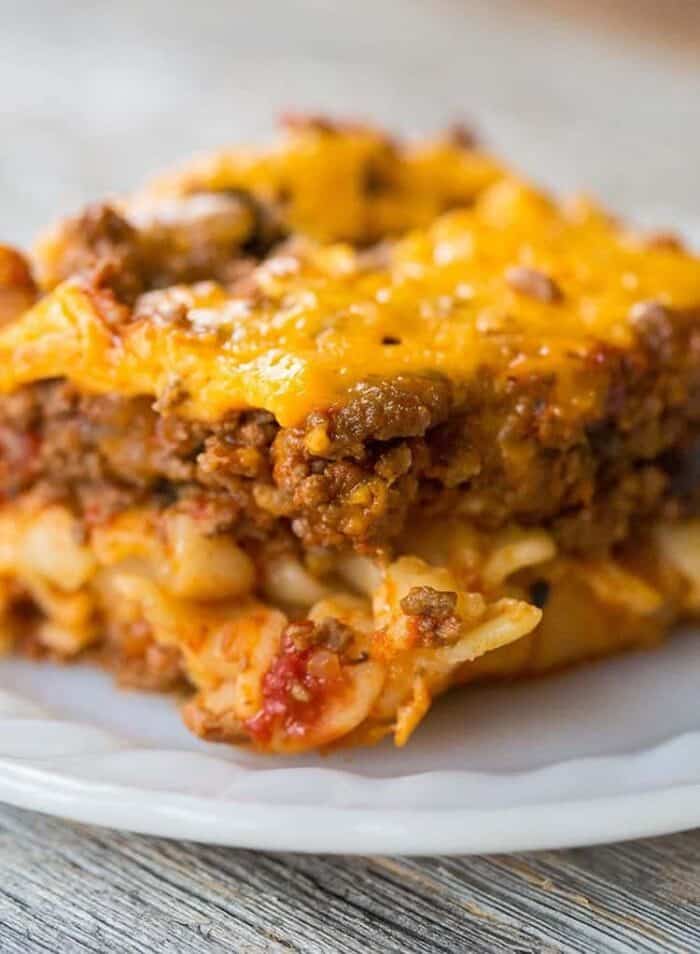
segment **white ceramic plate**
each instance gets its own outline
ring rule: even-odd
[[[184,730],[172,699],[116,690],[106,675],[83,666],[61,667],[10,660],[0,663],[0,800],[78,820],[150,834],[264,849],[356,853],[456,853],[554,848],[666,833],[700,825],[700,639],[686,631],[658,650],[607,660],[564,674],[514,686],[470,688],[439,703],[406,749],[396,750],[388,743],[375,748],[288,760],[264,758],[244,751],[200,743]]]

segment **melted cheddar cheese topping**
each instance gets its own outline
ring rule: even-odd
[[[215,420],[229,410],[252,407],[268,409],[283,426],[297,425],[309,411],[336,404],[358,381],[407,374],[444,374],[457,384],[467,384],[479,369],[510,377],[553,374],[581,404],[597,401],[584,360],[594,346],[629,347],[635,340],[634,307],[650,301],[681,309],[700,307],[700,260],[676,248],[652,246],[626,233],[588,202],[560,205],[510,177],[485,190],[471,208],[445,214],[428,227],[408,233],[393,245],[385,262],[372,266],[365,253],[343,244],[325,245],[308,242],[298,254],[282,253],[265,261],[256,271],[257,295],[237,298],[212,282],[148,293],[130,320],[114,328],[103,319],[101,294],[75,280],[66,281],[17,321],[0,331],[0,392],[40,378],[66,377],[84,391],[165,397],[177,390],[180,413]],[[174,324],[159,318],[159,307],[170,300],[186,305],[187,319]]]
[[[447,138],[416,144],[395,143],[384,134],[364,125],[326,129],[310,123],[288,131],[288,135],[267,151],[232,149],[204,156],[179,171],[157,178],[132,206],[147,209],[152,203],[202,191],[246,190],[263,201],[279,204],[282,217],[293,232],[306,234],[321,242],[368,242],[428,224],[446,209],[464,205],[504,174],[503,167],[482,151],[460,145]]]
[[[486,153],[447,136],[431,141],[412,143],[395,142],[384,133],[367,126],[335,125],[314,120],[289,127],[277,143],[266,149],[231,149],[204,155],[180,169],[157,177],[144,191],[114,205],[136,227],[157,219],[179,217],[182,198],[220,194],[247,195],[271,212],[289,234],[308,236],[324,244],[340,241],[364,245],[429,224],[445,210],[469,205],[481,191],[501,178],[505,169]],[[65,248],[65,222],[44,234],[35,247],[35,262],[42,287],[51,288],[61,280],[61,261]]]

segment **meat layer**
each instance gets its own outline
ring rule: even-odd
[[[642,349],[634,356],[609,354],[591,372],[608,376],[611,382],[604,414],[567,422],[547,399],[548,381],[500,390],[485,378],[470,402],[459,405],[445,380],[403,378],[359,388],[346,405],[312,415],[302,428],[281,428],[267,411],[236,412],[213,426],[158,411],[149,399],[81,395],[67,382],[45,382],[23,388],[4,400],[0,409],[0,492],[7,500],[31,490],[49,500],[67,500],[92,525],[143,502],[190,510],[213,533],[233,530],[239,538],[255,541],[286,538],[306,546],[390,551],[419,516],[461,515],[481,529],[497,529],[512,523],[548,528],[566,552],[600,552],[625,538],[634,522],[679,510],[683,489],[676,475],[696,436],[700,417],[698,358],[679,325],[673,361]]]

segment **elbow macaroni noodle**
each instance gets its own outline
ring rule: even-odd
[[[196,692],[183,711],[189,727],[210,739],[252,740],[267,750],[291,752],[343,742],[370,742],[392,732],[398,745],[404,744],[429,709],[433,697],[453,685],[479,678],[496,678],[535,673],[628,646],[654,643],[672,619],[700,608],[700,521],[660,526],[649,537],[645,563],[624,558],[587,561],[558,556],[554,541],[544,530],[512,528],[494,535],[478,533],[464,521],[414,531],[404,554],[389,562],[358,555],[328,556],[321,577],[288,552],[257,564],[228,534],[205,536],[191,515],[133,509],[85,535],[67,508],[56,505],[41,508],[20,500],[0,510],[0,642],[9,647],[17,634],[16,607],[29,598],[38,613],[34,636],[46,650],[68,658],[104,640],[119,650],[137,626],[156,646],[179,653],[186,678]],[[305,683],[285,683],[306,715],[302,727],[272,716],[266,733],[257,736],[253,728],[268,704],[271,681],[285,658],[287,626],[302,619],[322,627],[330,620],[351,634],[354,658],[349,662],[334,646],[317,645],[305,659],[303,677],[326,687],[320,705],[311,708]],[[451,637],[447,641],[417,639],[416,619],[402,610],[402,599],[415,590],[455,594]],[[544,609],[535,605],[530,592],[534,581],[545,581],[550,594]]]

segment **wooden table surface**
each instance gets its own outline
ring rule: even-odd
[[[88,828],[13,809],[0,812],[0,949],[3,954],[81,954],[89,952],[116,954],[203,954],[293,951],[302,954],[438,954],[600,954],[604,952],[647,952],[657,954],[695,954],[700,948],[700,832],[615,846],[522,855],[417,859],[328,857],[259,853],[179,843]]]
[[[659,219],[672,207],[700,217],[700,69],[697,56],[676,55],[679,35],[685,52],[700,47],[695,0],[613,0],[531,0],[355,0],[351,5],[325,0],[211,0],[123,0],[118,4],[45,0],[24,4],[0,0],[0,239],[26,241],[44,221],[93,196],[131,186],[145,173],[193,150],[268,132],[274,114],[288,105],[370,116],[400,128],[434,129],[454,116],[472,116],[496,146],[536,177],[566,189],[584,185],[627,213],[652,208]],[[87,828],[10,808],[0,808],[0,954],[255,952],[455,952],[494,953],[700,952],[700,832],[617,846],[504,857],[408,860],[263,854],[175,843]]]

